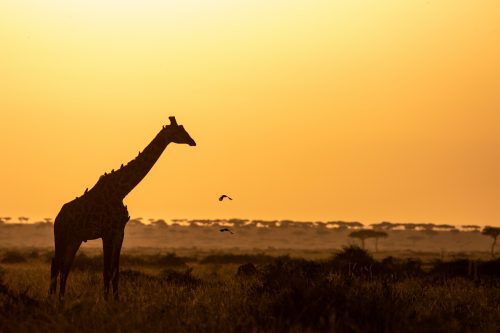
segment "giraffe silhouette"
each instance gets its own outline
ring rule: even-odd
[[[103,245],[104,267],[103,275],[104,279],[104,296],[108,297],[110,281],[112,283],[114,299],[118,299],[119,261],[124,234],[124,228],[130,218],[127,207],[123,204],[123,200],[131,190],[135,188],[153,167],[169,143],[185,144],[196,146],[195,142],[181,125],[177,124],[175,117],[169,117],[171,124],[162,127],[162,129],[143,151],[134,159],[119,169],[110,173],[105,173],[90,190],[86,190],[83,195],[63,205],[55,220],[54,227],[55,254],[52,260],[51,273],[50,294],[56,293],[58,276],[60,281],[60,297],[64,296],[67,278],[74,258],[82,242],[93,239],[102,238]]]

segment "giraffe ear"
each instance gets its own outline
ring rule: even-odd
[[[171,127],[172,125],[174,126],[178,126],[177,122],[176,121],[175,116],[170,116],[169,118]]]

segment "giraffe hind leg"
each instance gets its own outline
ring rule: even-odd
[[[60,274],[60,295],[61,299],[64,296],[65,292],[66,283],[72,263],[74,259],[75,255],[81,244],[81,241],[74,240],[69,242],[65,248],[64,254],[60,258],[60,264],[59,268]]]
[[[51,280],[50,284],[49,295],[53,295],[56,291],[57,287],[57,280],[59,273],[59,268],[57,264],[56,257],[53,257],[51,263]]]

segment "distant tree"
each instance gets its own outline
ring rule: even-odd
[[[365,240],[369,238],[376,238],[376,249],[377,251],[378,242],[378,238],[387,237],[387,234],[384,232],[368,229],[363,229],[355,231],[354,231],[349,234],[349,237],[353,238],[357,238],[361,240],[362,248],[365,249]]]
[[[348,226],[349,222],[339,221],[331,221],[333,222],[329,222],[329,224],[334,225],[335,225],[339,228],[336,229],[344,230],[348,228]]]
[[[47,218],[42,219],[47,223],[52,223],[52,218],[49,217]]]
[[[249,220],[245,219],[231,218],[233,219],[229,219],[228,222],[232,223],[233,227],[240,227],[244,225],[244,224],[248,222],[248,221]]]
[[[422,223],[420,224],[416,224],[416,228],[417,227],[423,230],[433,230],[435,226],[434,224],[430,223]]]
[[[414,248],[416,244],[416,242],[421,240],[425,238],[422,236],[417,235],[413,235],[406,238],[412,241],[412,247]]]
[[[318,221],[314,223],[314,225],[318,231],[325,231],[326,229],[327,224],[324,222]]]
[[[382,231],[373,230],[373,238],[375,238],[375,251],[378,252],[378,242],[379,238],[387,238],[388,236],[388,234],[386,232]]]
[[[483,229],[482,233],[483,235],[492,237],[493,238],[493,242],[491,248],[491,254],[494,259],[495,255],[494,250],[496,244],[497,238],[500,234],[500,228],[496,227],[487,226]]]
[[[293,224],[293,221],[289,220],[281,220],[279,223],[281,228],[287,228]]]
[[[417,224],[413,223],[404,223],[406,224],[402,224],[405,230],[415,230],[417,226]]]
[[[276,224],[279,222],[277,221],[258,220],[254,220],[257,224],[263,227],[269,228],[276,227]]]
[[[172,219],[172,225],[175,224],[179,224],[179,222],[184,222],[186,221],[188,222],[190,226],[194,227],[203,226],[209,226],[211,222],[210,220],[205,220],[195,219],[187,221],[187,220],[181,219]]]
[[[360,222],[354,221],[352,222],[346,222],[346,225],[350,228],[356,229],[357,228],[363,228],[364,226],[364,224]]]
[[[383,222],[372,224],[371,225],[374,230],[390,230],[398,226],[399,226],[399,224],[395,224],[390,222],[384,221]]]
[[[134,219],[130,219],[128,223],[129,226],[141,226],[145,225],[141,222],[141,218],[132,218]]]
[[[438,232],[432,229],[425,229],[421,231],[421,232],[430,237],[432,237],[438,234]]]
[[[447,224],[442,224],[438,225],[435,225],[434,228],[440,230],[448,230],[448,231],[456,228],[455,227],[455,226]]]
[[[22,223],[27,223],[29,219],[28,217],[21,216],[19,217],[18,218],[19,222]]]
[[[11,217],[3,217],[3,221],[4,220],[7,222],[11,220]]]
[[[466,231],[473,232],[479,232],[481,228],[479,225],[462,225],[462,228],[466,230]]]
[[[152,225],[155,227],[159,228],[163,228],[167,227],[167,223],[162,219],[157,219],[159,220],[154,220],[151,222],[151,226]]]

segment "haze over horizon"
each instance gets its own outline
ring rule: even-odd
[[[2,163],[0,167],[0,216],[54,217],[64,203],[80,195],[96,183],[100,175],[132,160],[174,115],[196,141],[197,147],[170,145],[148,175],[124,200],[132,217],[159,218],[227,218],[358,221],[368,224],[382,221],[451,224],[500,225],[500,93],[500,2],[493,0],[477,2],[461,0],[425,1],[306,1],[290,0],[244,2],[224,0],[144,1],[5,1],[0,2],[0,95]],[[235,199],[229,203],[216,200],[224,192]]]

